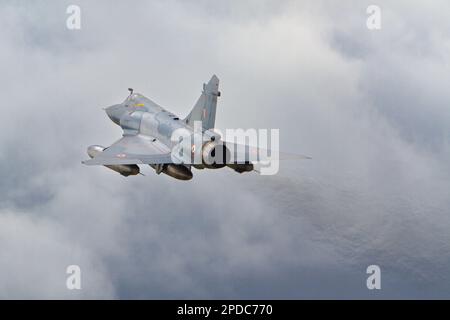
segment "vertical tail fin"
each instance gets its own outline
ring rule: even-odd
[[[209,82],[203,85],[203,91],[197,102],[188,116],[183,120],[188,124],[193,126],[195,121],[202,121],[202,127],[206,130],[214,128],[215,122],[217,99],[220,95],[219,90],[218,92],[219,80],[216,75],[213,75]]]

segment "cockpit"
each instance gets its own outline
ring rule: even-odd
[[[161,107],[152,101],[141,94],[139,93],[134,93],[133,89],[129,88],[130,93],[123,103],[124,107],[128,110],[131,109],[135,109],[133,110],[138,111],[155,112],[160,111]]]
[[[130,90],[130,95],[127,97],[123,103],[124,107],[128,109],[134,109],[138,110],[140,109],[143,111],[147,111],[148,109],[146,106],[147,99],[142,95],[138,93],[133,93],[133,91],[130,87],[129,92]]]
[[[134,100],[132,101],[136,100],[144,98],[143,97],[141,94],[137,93],[133,93],[133,94],[129,96],[130,100]]]
[[[133,93],[131,94],[127,97],[125,101],[133,101],[133,102],[141,100],[145,97],[144,96],[138,93]]]

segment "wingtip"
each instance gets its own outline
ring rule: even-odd
[[[85,160],[81,161],[82,164],[87,165],[91,165],[90,162],[92,159],[87,159],[89,160]]]

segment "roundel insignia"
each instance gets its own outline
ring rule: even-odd
[[[195,148],[196,150],[195,145],[196,144],[192,145],[191,149],[192,153],[195,153]]]

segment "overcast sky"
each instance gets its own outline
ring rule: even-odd
[[[0,141],[0,298],[446,298],[450,298],[450,107],[450,26],[448,1],[211,1],[2,1],[0,5],[0,92],[3,102]],[[89,144],[108,145],[119,138],[122,130],[111,122],[101,108],[123,101],[130,86],[182,117],[189,112],[201,92],[202,84],[215,74],[221,79],[216,125],[220,128],[280,128],[280,149],[312,156],[312,161],[284,161],[277,176],[240,175],[229,169],[194,171],[194,179],[185,183],[163,175],[157,176],[151,168],[142,168],[146,176],[125,178],[107,168],[82,166]],[[382,274],[382,290],[369,291],[366,287],[366,266],[379,264]],[[82,271],[82,291],[66,289],[66,266],[78,264]],[[66,7],[74,3],[81,7],[81,30],[66,29]],[[367,30],[367,5],[381,6],[382,30]]]

